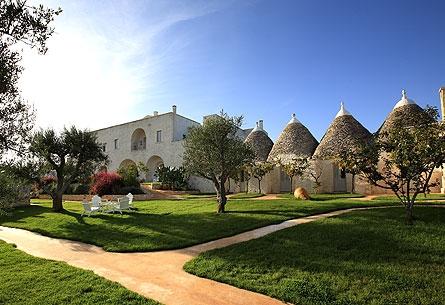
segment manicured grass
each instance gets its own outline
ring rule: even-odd
[[[361,198],[365,195],[353,193],[355,194],[347,193],[338,193],[340,194],[334,193],[326,194],[310,194],[311,200],[312,201],[318,201],[333,200],[341,198],[343,199],[352,198]],[[301,199],[296,199],[293,194],[287,193],[283,193],[278,195],[278,197],[286,199],[299,200]]]
[[[90,271],[86,271],[72,267],[66,264],[34,257],[16,249],[11,245],[0,241],[0,304],[28,305],[53,304],[66,304],[93,305],[102,304],[106,305],[117,304],[140,305],[145,304],[149,305],[160,304],[152,300],[147,299],[126,289],[120,285],[100,277]]]
[[[214,193],[199,193],[197,194],[188,194],[180,195],[181,198],[188,199],[194,199],[192,200],[199,199],[207,199],[205,200],[211,199],[215,199],[216,201],[216,194]]]
[[[174,200],[135,202],[137,211],[121,214],[100,214],[89,217],[81,217],[82,207],[79,202],[68,202],[63,205],[67,210],[63,213],[56,213],[52,212],[49,201],[38,201],[38,205],[15,209],[10,216],[0,216],[0,225],[22,228],[40,233],[48,236],[80,241],[100,246],[109,251],[125,252],[146,251],[181,248],[232,235],[248,230],[283,221],[290,218],[300,217],[338,209],[361,206],[376,205],[387,205],[385,201],[364,202],[347,199],[338,196],[334,199],[322,201],[301,201],[284,199],[280,200],[252,200],[242,199],[229,201],[227,205],[227,213],[222,215],[216,214],[216,202],[212,200]]]
[[[353,212],[337,217],[298,226],[277,232],[262,238],[220,249],[207,252],[186,264],[185,270],[194,274],[265,294],[295,304],[445,304],[445,208],[417,207],[415,211],[417,218],[414,226],[404,226],[404,218],[403,207]]]
[[[424,201],[439,200],[444,200],[445,202],[445,194],[439,194],[436,193],[432,194],[428,194],[425,196],[424,194],[420,194],[416,197],[416,201],[420,202]],[[390,201],[399,202],[399,199],[394,195],[382,195],[384,196],[379,196],[373,199],[373,200],[377,200]]]

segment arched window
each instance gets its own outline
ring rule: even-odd
[[[137,128],[133,133],[131,139],[131,149],[132,151],[139,150],[145,150],[146,148],[146,135],[144,130],[140,128]]]

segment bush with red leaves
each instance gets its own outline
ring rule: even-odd
[[[90,190],[92,194],[97,194],[100,196],[107,194],[113,194],[117,193],[122,186],[123,186],[122,177],[118,174],[114,172],[97,172],[93,177],[93,183]]]
[[[56,177],[52,175],[46,175],[40,178],[40,184],[43,188],[43,186],[51,185],[50,184],[58,182],[57,181],[57,177]]]
[[[49,175],[42,176],[38,182],[37,183],[36,182],[34,187],[37,195],[39,193],[48,194],[55,189],[57,182],[57,177],[47,174]]]

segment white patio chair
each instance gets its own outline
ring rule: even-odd
[[[114,208],[114,211],[120,212],[122,215],[122,211],[126,210],[130,211],[131,209],[129,203],[129,198],[126,196],[125,196],[121,198],[118,198],[118,202],[116,204]]]
[[[131,209],[133,208],[133,196],[134,198],[133,194],[129,193],[125,196],[128,197],[129,201],[130,210]]]
[[[100,196],[96,195],[95,194],[92,198],[91,204],[92,208],[97,208],[98,211],[102,210],[102,200]]]
[[[82,202],[82,203],[84,210],[81,216],[84,216],[86,214],[89,216],[96,213],[100,210],[100,208],[91,206],[90,205],[88,202]]]

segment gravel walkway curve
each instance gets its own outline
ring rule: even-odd
[[[212,249],[221,248],[226,246],[261,237],[279,230],[325,218],[339,215],[356,210],[373,209],[386,207],[368,207],[366,208],[355,208],[335,211],[286,221],[279,224],[267,226],[233,236],[178,250],[140,253],[120,253],[106,252],[102,248],[84,243],[47,237],[30,231],[0,226],[0,239],[17,245],[17,248],[29,254],[43,258],[66,262],[71,265],[80,268],[93,271],[97,274],[110,280],[120,283],[128,289],[167,305],[232,305],[257,304],[266,305],[285,304],[280,301],[264,295],[237,288],[229,285],[202,278],[186,273],[183,269],[184,264],[201,253]]]

